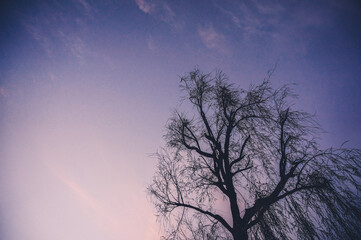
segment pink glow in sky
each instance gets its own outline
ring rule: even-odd
[[[36,95],[26,97],[24,92],[18,94],[25,98],[20,105],[13,99],[11,110],[6,114],[6,124],[3,131],[3,146],[2,157],[10,160],[2,164],[2,179],[3,185],[2,190],[7,195],[2,195],[2,204],[7,206],[4,217],[6,229],[5,234],[6,239],[148,239],[157,239],[157,229],[154,216],[145,194],[146,180],[150,176],[154,163],[147,154],[155,148],[148,136],[141,137],[142,133],[148,133],[137,119],[127,120],[122,112],[132,113],[127,106],[106,107],[93,100],[94,95],[108,102],[113,98],[101,89],[71,86],[67,93],[51,87],[45,90],[31,89]],[[142,116],[133,112],[134,117],[142,119]],[[136,226],[138,230],[128,231]],[[121,107],[121,112],[115,109]],[[152,122],[151,116],[148,121]]]
[[[269,69],[279,63],[271,82],[276,88],[286,83],[295,83],[295,92],[300,95],[297,107],[316,114],[326,133],[321,138],[321,144],[338,146],[350,139],[349,146],[361,147],[361,24],[361,6],[354,1],[227,1],[105,0],[28,1],[8,0],[0,6],[0,157],[0,240],[73,240],[85,239],[90,240],[159,239],[159,224],[156,220],[155,211],[146,194],[146,187],[151,181],[158,161],[150,156],[163,145],[164,126],[173,109],[179,106],[180,92],[178,88],[180,76],[197,66],[205,72],[222,69],[236,85],[247,88],[249,84],[261,82]]]

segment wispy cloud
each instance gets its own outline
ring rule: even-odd
[[[155,6],[155,4],[150,2],[149,0],[135,0],[136,4],[138,5],[139,9],[145,13],[151,14],[150,13],[154,12]]]
[[[219,9],[222,14],[229,20],[227,26],[239,35],[239,39],[253,45],[254,44],[258,45],[271,44],[278,53],[293,49],[301,54],[305,54],[313,39],[306,36],[312,34],[312,30],[326,26],[333,18],[329,11],[332,7],[321,8],[315,7],[315,4],[311,4],[306,1],[294,2],[286,2],[259,0],[250,0],[248,1],[236,2],[226,5],[215,4],[215,7]]]
[[[285,10],[284,5],[280,4],[282,3],[278,1],[270,1],[258,0],[255,0],[251,1],[256,9],[260,14],[273,15],[279,14],[281,12]]]
[[[279,31],[292,25],[293,28],[299,28],[313,26],[319,26],[327,22],[330,17],[327,13],[327,10],[319,9],[306,3],[301,2],[297,3],[297,7],[293,4],[282,4],[281,2],[258,0],[254,0],[250,1],[242,2],[233,5],[233,8],[225,9],[222,5],[217,5],[218,8],[231,19],[234,24],[246,32],[250,32],[250,34],[262,34],[272,32]]]
[[[85,12],[88,16],[93,17],[93,12],[94,10],[92,6],[85,0],[77,0],[77,1],[83,8]]]
[[[94,19],[95,9],[85,0],[75,0],[72,6],[80,11],[81,14],[75,16],[68,13],[65,8],[59,9],[52,5],[48,4],[42,5],[41,14],[23,19],[22,20],[23,25],[33,39],[37,41],[49,57],[54,57],[60,49],[74,57],[82,63],[85,54],[89,52],[85,39],[84,32],[88,23]]]
[[[170,25],[177,28],[180,28],[182,24],[176,20],[176,15],[172,8],[169,6],[167,2],[162,2],[161,6],[159,10],[159,16],[161,20]]]
[[[84,56],[87,52],[87,49],[86,44],[81,35],[76,34],[72,34],[68,35],[64,33],[61,31],[59,31],[59,35],[64,44],[71,54],[79,60],[82,61],[84,57]]]
[[[225,53],[227,52],[226,43],[225,44],[226,39],[224,35],[221,33],[216,31],[212,25],[211,25],[207,27],[200,27],[199,26],[198,33],[203,43],[207,48],[212,50],[216,50],[220,52]]]
[[[33,20],[35,21],[24,21],[23,24],[25,28],[28,32],[33,38],[33,39],[37,41],[44,50],[49,57],[52,57],[53,53],[53,50],[50,38],[50,34],[45,32],[42,26],[38,23],[38,19]]]
[[[249,40],[255,37],[268,37],[269,33],[275,31],[270,31],[270,29],[274,30],[274,27],[280,22],[281,14],[283,10],[282,5],[275,3],[262,3],[259,1],[252,1],[247,4],[245,2],[237,3],[234,7],[234,9],[224,9],[223,7],[219,6],[222,12],[228,16],[231,20],[242,32],[244,39]]]
[[[165,1],[161,0],[157,1],[145,0],[135,0],[135,2],[138,6],[139,9],[145,13],[153,16],[157,18],[171,26],[175,28],[180,28],[184,25],[179,21],[177,20],[176,15],[171,6]]]
[[[291,23],[301,25],[305,23],[308,18],[299,21],[295,21],[297,13],[294,9],[290,9],[290,5],[275,1],[253,0],[240,2],[235,2],[229,5],[216,5],[216,6],[241,32],[243,39],[252,41],[255,39],[273,39],[274,37],[278,38],[280,33]]]

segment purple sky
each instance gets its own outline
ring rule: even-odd
[[[295,105],[299,108],[315,114],[325,131],[320,140],[323,146],[340,146],[345,140],[349,140],[348,146],[361,147],[361,4],[356,1],[321,0],[317,1],[221,1],[105,0],[101,1],[87,0],[7,1],[0,4],[0,239],[4,240],[123,239],[158,239],[158,225],[155,221],[154,210],[148,200],[145,192],[155,170],[157,160],[149,156],[163,145],[164,126],[173,108],[180,105],[179,77],[197,66],[205,72],[222,69],[236,85],[247,88],[251,83],[260,83],[268,71],[278,62],[277,69],[272,78],[273,86],[278,87],[288,83],[296,84],[294,88],[299,97]]]

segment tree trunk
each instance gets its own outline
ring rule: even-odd
[[[235,240],[248,240],[248,237],[247,230],[243,231],[245,230],[234,230],[233,234],[232,232],[233,238]]]
[[[247,230],[244,230],[244,223],[241,218],[240,215],[239,207],[237,201],[237,195],[235,191],[235,189],[233,185],[232,179],[228,181],[227,182],[227,188],[229,192],[228,194],[233,221],[233,230],[232,234],[234,240],[248,240],[248,237]]]

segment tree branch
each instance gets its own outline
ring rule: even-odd
[[[230,225],[228,224],[226,220],[219,215],[218,214],[214,214],[208,211],[202,209],[198,207],[196,207],[192,205],[184,203],[170,202],[167,204],[173,205],[177,207],[183,207],[187,208],[192,209],[208,216],[209,216],[218,221],[228,230],[231,231],[232,229]]]
[[[250,135],[248,135],[248,136],[243,143],[241,149],[239,156],[239,157],[232,162],[231,162],[230,167],[231,169],[233,165],[241,161],[244,157],[243,153],[246,145],[250,138]]]

